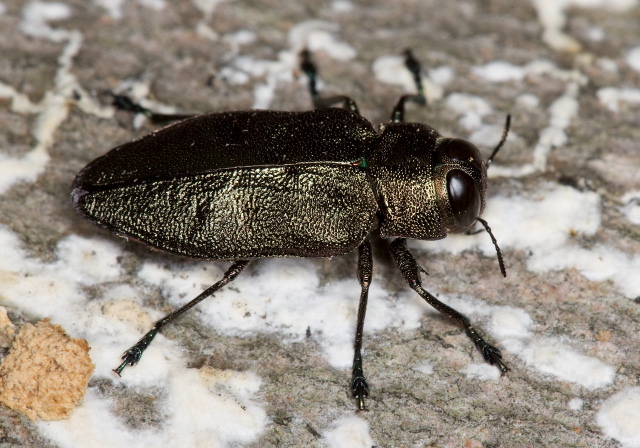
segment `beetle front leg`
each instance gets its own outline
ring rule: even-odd
[[[368,384],[364,376],[363,370],[362,353],[362,344],[364,323],[368,298],[368,292],[372,277],[372,251],[369,236],[360,245],[358,249],[358,261],[357,274],[359,282],[361,286],[361,293],[358,310],[356,332],[354,346],[354,356],[352,372],[352,380],[351,385],[352,395],[357,401],[359,410],[365,410],[365,403],[364,399],[368,396]]]
[[[404,108],[406,101],[412,101],[422,105],[426,105],[426,98],[425,96],[421,78],[421,67],[419,62],[413,55],[412,50],[408,49],[404,51],[405,59],[405,65],[412,75],[414,83],[416,87],[417,93],[404,95],[400,97],[393,110],[391,116],[391,122],[397,123],[404,122]]]
[[[133,346],[122,354],[123,363],[115,369],[113,371],[120,376],[121,373],[127,365],[132,366],[138,363],[141,357],[161,328],[208,297],[227,284],[235,279],[245,267],[249,264],[250,260],[238,260],[231,265],[224,274],[223,278],[208,288],[192,300],[177,310],[161,319],[155,323],[153,328],[146,334]]]
[[[486,342],[472,326],[468,317],[443,303],[431,294],[422,288],[421,284],[420,273],[421,268],[414,257],[408,249],[406,245],[406,240],[402,238],[397,238],[391,243],[390,248],[391,253],[405,280],[413,290],[417,292],[423,299],[437,310],[462,324],[468,337],[472,340],[487,362],[492,365],[496,365],[500,370],[502,374],[506,373],[509,369],[502,361],[502,355],[500,350]]]
[[[317,77],[317,69],[315,64],[312,59],[310,50],[304,49],[300,54],[301,60],[300,67],[301,69],[309,79],[309,89],[315,109],[319,109],[331,107],[342,102],[342,107],[359,115],[358,107],[353,99],[344,95],[339,95],[328,97],[321,97],[317,89],[316,83]]]

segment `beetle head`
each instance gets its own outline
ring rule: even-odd
[[[470,230],[476,221],[482,223],[480,217],[485,207],[487,183],[487,167],[505,140],[509,125],[508,117],[502,139],[486,162],[482,158],[477,147],[468,141],[455,138],[444,138],[434,129],[424,124],[412,123],[390,123],[381,128],[381,134],[367,161],[367,165],[374,193],[379,206],[379,230],[382,237],[398,237],[428,240],[443,239],[450,233],[460,233]]]
[[[496,251],[501,273],[506,278],[506,271],[500,248],[487,222],[480,218],[485,206],[487,169],[495,156],[506,140],[510,125],[510,115],[507,115],[502,137],[485,164],[478,150],[472,143],[461,139],[443,139],[438,143],[436,153],[436,178],[437,199],[444,216],[443,223],[448,233],[468,231],[475,222],[479,222],[490,236]]]
[[[459,233],[468,230],[482,213],[485,207],[487,167],[477,147],[468,141],[457,138],[448,138],[439,140],[435,154],[435,173],[434,177],[437,201],[443,217],[443,225],[447,233]]]

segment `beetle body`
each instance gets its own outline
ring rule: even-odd
[[[135,365],[161,328],[236,278],[252,259],[271,257],[333,257],[358,249],[357,277],[361,287],[354,348],[351,389],[360,409],[364,409],[369,387],[364,376],[361,348],[369,286],[373,275],[370,234],[377,231],[383,238],[395,238],[388,247],[406,283],[434,308],[460,323],[486,360],[506,372],[500,351],[486,342],[471,325],[468,318],[440,301],[421,287],[421,272],[425,272],[405,245],[405,238],[432,240],[469,229],[477,220],[490,230],[480,216],[485,207],[487,163],[473,144],[459,139],[443,138],[435,129],[423,124],[403,122],[405,100],[424,102],[417,62],[408,51],[406,65],[413,74],[419,94],[401,96],[392,113],[392,120],[376,132],[371,123],[359,115],[356,103],[347,96],[320,97],[315,87],[316,68],[305,51],[301,67],[309,79],[309,88],[316,110],[305,112],[244,111],[216,113],[189,118],[116,148],[87,165],[74,179],[72,194],[73,206],[89,220],[123,237],[135,239],[160,250],[194,258],[234,261],[221,279],[185,305],[155,323],[153,328],[122,356],[123,362],[115,371],[119,375],[127,365]],[[163,118],[119,96],[116,103],[132,111]],[[345,109],[325,108],[340,101]],[[493,153],[505,142],[508,121],[502,139]],[[493,237],[504,276],[504,265]]]
[[[481,180],[475,186],[484,202],[484,162],[453,160],[440,147],[450,142],[428,126],[414,123],[389,123],[379,135],[367,120],[344,109],[330,108],[306,112],[249,111],[216,113],[190,118],[155,132],[141,139],[118,147],[89,164],[76,176],[72,195],[75,208],[93,222],[120,235],[138,240],[158,249],[194,258],[226,260],[289,256],[310,257],[329,257],[345,254],[355,249],[374,228],[377,216],[382,237],[398,236],[421,239],[444,238],[448,231],[465,230],[457,222],[449,205],[446,175],[451,169],[470,174],[469,178]]]

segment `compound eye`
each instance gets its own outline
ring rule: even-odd
[[[480,192],[472,178],[465,172],[457,169],[453,169],[447,173],[446,180],[447,190],[450,204],[454,217],[463,228],[469,227],[479,215],[481,207],[481,197]]]
[[[457,138],[451,138],[446,146],[445,151],[446,156],[455,161],[462,162],[469,162],[473,161],[480,162],[482,159],[479,151],[477,147],[471,143],[465,140]]]

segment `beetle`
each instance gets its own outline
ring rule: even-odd
[[[133,142],[121,145],[88,164],[74,179],[71,196],[75,209],[94,223],[123,237],[135,239],[156,249],[192,258],[232,261],[222,278],[187,304],[156,322],[151,330],[122,355],[123,363],[114,370],[119,376],[127,365],[134,366],[161,328],[236,278],[252,260],[270,257],[335,257],[358,249],[357,276],[361,289],[354,346],[351,393],[362,411],[370,390],[364,375],[362,356],[363,330],[373,263],[370,236],[375,231],[383,238],[393,238],[389,249],[404,279],[426,302],[462,325],[487,362],[498,367],[503,374],[507,371],[500,350],[486,342],[463,314],[438,300],[421,286],[421,272],[426,272],[407,248],[405,238],[437,240],[451,233],[467,232],[479,221],[490,235],[497,252],[502,275],[506,275],[499,247],[486,222],[479,217],[486,206],[486,169],[506,139],[510,122],[508,116],[502,138],[487,161],[483,160],[476,146],[462,139],[442,137],[436,130],[425,124],[404,122],[405,102],[426,103],[420,75],[420,65],[408,49],[405,53],[405,65],[412,73],[418,94],[403,95],[393,109],[390,122],[381,126],[379,133],[358,111],[356,103],[348,96],[322,97],[316,88],[317,70],[308,50],[301,52],[301,68],[308,78],[308,88],[316,110],[304,112],[283,112],[256,110],[214,113],[187,118]],[[118,106],[160,120],[168,117],[153,113],[122,96],[115,96]],[[328,107],[342,102],[342,108]]]

